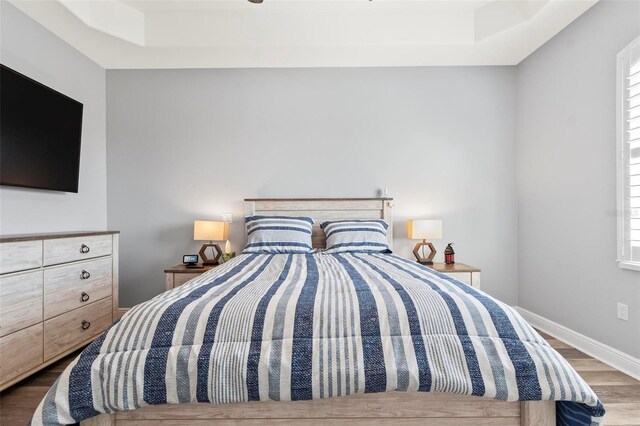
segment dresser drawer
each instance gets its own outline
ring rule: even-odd
[[[105,330],[112,322],[112,298],[109,297],[67,313],[45,321],[44,324],[44,357],[45,361],[83,342],[96,336]]]
[[[43,255],[43,244],[42,240],[37,240],[33,241],[27,241],[0,243],[0,274],[26,270],[42,267]]]
[[[43,274],[41,270],[33,272],[16,275],[0,277],[0,336],[4,336],[8,334],[32,325],[43,320],[42,312],[43,290]]]
[[[47,269],[44,273],[44,318],[48,319],[112,295],[112,257],[106,257]]]
[[[112,253],[112,235],[98,235],[92,236],[54,239],[44,240],[44,265],[46,266],[87,259],[108,255]]]
[[[43,323],[37,324],[0,338],[0,379],[0,385],[40,365],[43,361]]]

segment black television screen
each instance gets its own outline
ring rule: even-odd
[[[27,77],[1,64],[0,67],[0,185],[6,185],[78,193],[78,186],[82,124],[83,104]]]

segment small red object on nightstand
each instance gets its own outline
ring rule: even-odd
[[[455,262],[455,253],[452,246],[453,243],[449,243],[445,249],[444,254],[445,260],[445,264],[454,264]]]

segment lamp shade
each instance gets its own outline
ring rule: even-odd
[[[228,227],[227,223],[223,222],[215,221],[206,221],[198,220],[194,222],[194,240],[224,241],[228,239]]]
[[[407,237],[410,239],[418,239],[425,240],[442,239],[442,220],[431,220],[419,219],[417,220],[408,220],[407,225]]]

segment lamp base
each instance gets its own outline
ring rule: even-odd
[[[199,254],[202,260],[202,265],[219,265],[219,260],[222,254],[222,251],[218,244],[208,243],[202,244]],[[211,246],[214,257],[210,259],[206,254],[206,249]]]
[[[425,240],[424,239],[421,243],[417,243],[414,248],[413,253],[419,263],[425,265],[433,265],[433,260],[437,252],[435,248],[432,243]],[[420,249],[425,246],[430,247],[430,254],[426,257],[422,257],[420,254]]]

